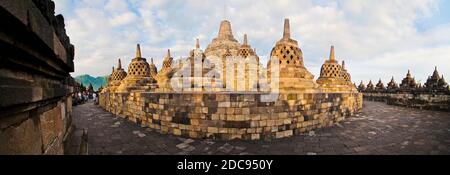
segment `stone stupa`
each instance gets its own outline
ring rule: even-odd
[[[302,92],[317,92],[317,85],[314,80],[314,76],[305,68],[303,61],[303,54],[301,50],[298,45],[297,41],[291,38],[290,32],[290,28],[289,19],[285,19],[284,26],[284,30],[282,39],[277,42],[271,53],[270,60],[268,64],[268,76],[269,82],[273,85],[277,83],[272,81],[278,81],[278,86],[279,90],[283,92],[289,91]],[[271,63],[273,62],[278,63],[279,73],[278,77],[276,77],[276,67]]]

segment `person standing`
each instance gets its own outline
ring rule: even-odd
[[[94,103],[97,103],[97,97],[96,93],[93,93],[92,95]]]

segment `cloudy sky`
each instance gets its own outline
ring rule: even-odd
[[[393,75],[397,81],[401,81],[409,68],[419,82],[424,83],[436,65],[439,71],[448,81],[450,73],[450,1],[426,0],[300,0],[178,0],[55,0],[56,12],[63,14],[66,20],[66,28],[72,42],[76,46],[75,71],[72,76],[87,74],[95,76],[108,75],[111,71],[111,67],[116,65],[117,58],[122,58],[122,62],[127,65],[133,57],[136,43],[141,43],[143,56],[147,58],[153,57],[159,68],[166,50],[170,48],[174,57],[186,56],[195,45],[195,38],[200,38],[202,49],[217,35],[220,21],[224,19],[231,21],[235,38],[242,41],[244,32],[248,34],[250,44],[257,49],[257,53],[266,62],[269,54],[276,41],[281,38],[284,17],[291,20],[291,36],[298,41],[303,52],[306,68],[318,77],[321,65],[328,56],[330,45],[335,45],[337,59],[346,61],[347,68],[350,72],[355,82],[371,79],[376,82],[381,77],[385,83]]]

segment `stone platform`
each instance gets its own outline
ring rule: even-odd
[[[94,155],[113,154],[140,155],[144,154],[149,155],[159,154],[168,155],[197,155],[224,154],[243,155],[248,154],[252,155],[263,154],[277,155],[284,154],[310,155],[373,154],[391,155],[404,154],[450,154],[450,112],[429,111],[392,106],[377,102],[364,101],[364,107],[361,113],[342,122],[332,127],[324,128],[287,138],[278,139],[271,141],[225,141],[206,139],[188,139],[159,133],[153,129],[140,127],[134,123],[110,113],[91,103],[75,107],[73,115],[74,123],[78,129],[87,128],[89,133],[89,154]],[[72,152],[77,153],[79,148],[75,146]],[[77,131],[73,133],[81,133]]]
[[[246,140],[269,140],[287,137],[303,133],[319,128],[331,126],[358,112],[362,107],[362,93],[286,93],[274,94],[275,100],[271,101],[264,100],[269,94],[255,92],[251,93],[247,92],[243,93],[218,93],[210,92],[188,93],[180,92],[164,93],[134,92],[132,93],[100,93],[100,106],[113,113],[143,126],[158,130],[163,133],[194,138],[207,138],[225,140],[241,139]]]

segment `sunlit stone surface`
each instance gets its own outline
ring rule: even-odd
[[[362,107],[362,96],[351,81],[350,75],[344,65],[340,65],[335,59],[334,47],[332,47],[330,59],[324,63],[320,76],[316,83],[313,76],[304,65],[302,52],[297,41],[291,38],[289,20],[285,19],[283,37],[277,42],[272,51],[268,67],[264,68],[260,63],[256,52],[249,43],[246,34],[241,45],[233,36],[230,22],[225,20],[221,22],[218,36],[210,43],[204,53],[201,48],[198,39],[194,49],[189,52],[189,57],[174,61],[169,49],[164,59],[161,70],[157,72],[156,67],[150,66],[142,56],[138,45],[136,57],[129,65],[129,72],[116,88],[120,69],[114,71],[108,87],[104,88],[100,96],[100,106],[111,112],[134,122],[142,126],[152,128],[164,133],[195,138],[208,138],[229,140],[234,139],[254,140],[283,138],[313,130],[317,128],[328,127],[360,111]]]

